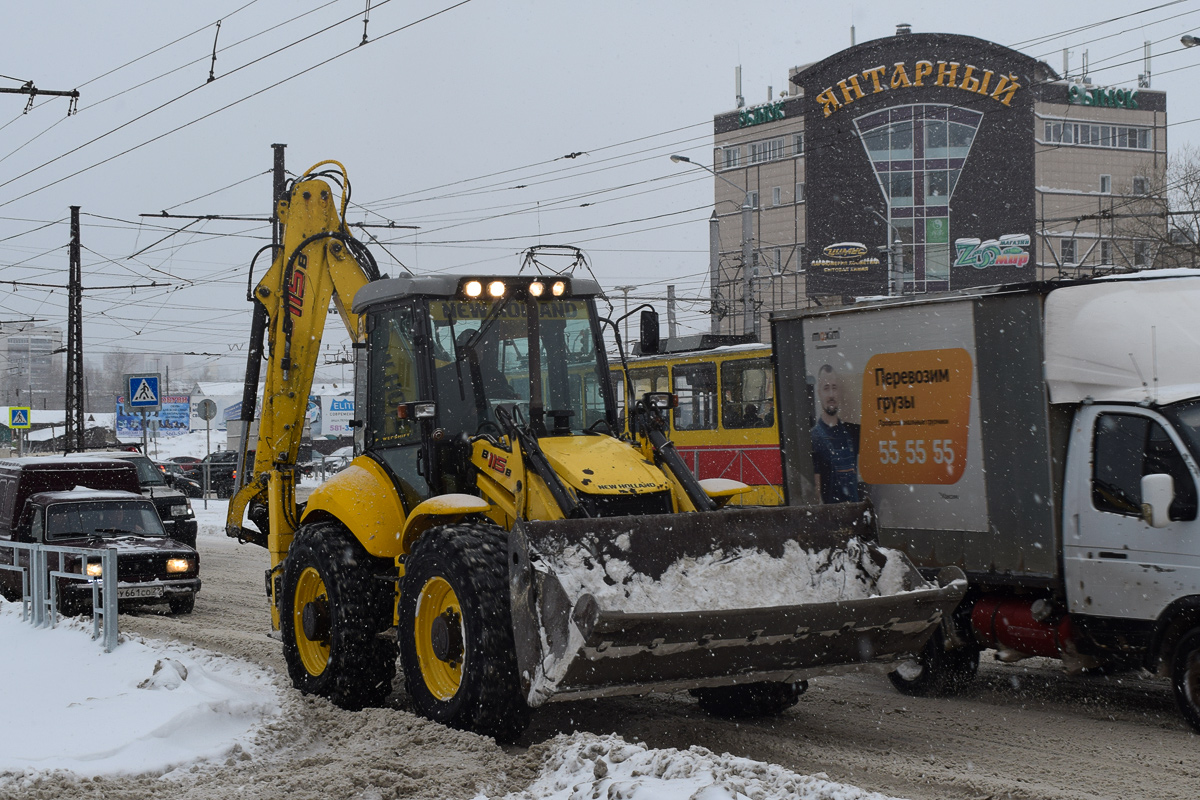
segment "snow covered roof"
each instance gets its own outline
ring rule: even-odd
[[[1200,395],[1200,369],[1196,355],[1200,350],[1200,275],[1192,270],[1144,273],[1053,290],[1047,295],[1045,307],[1045,371],[1052,403],[1077,403],[1089,398],[1098,401],[1169,403]]]

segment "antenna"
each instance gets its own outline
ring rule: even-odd
[[[1140,370],[1132,352],[1128,353],[1134,368],[1134,369],[1143,388],[1147,388],[1147,384]]]
[[[1151,88],[1151,41],[1145,41],[1143,58],[1144,62],[1144,72],[1138,76],[1138,88]]]
[[[736,107],[740,108],[744,107],[745,103],[742,91],[742,68],[739,64],[735,69],[736,101]]]
[[[1151,326],[1152,342],[1152,359],[1153,379],[1154,389],[1152,399],[1154,403],[1158,402],[1157,396],[1158,380],[1157,354],[1156,333],[1156,326]]]

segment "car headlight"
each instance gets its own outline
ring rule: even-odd
[[[86,563],[86,574],[90,577],[102,577],[102,564],[97,562]]]
[[[180,573],[189,571],[191,568],[191,563],[190,559],[184,558],[168,558],[166,565],[167,572],[172,573]]]
[[[190,510],[188,504],[171,505],[170,512],[172,516],[187,516]]]

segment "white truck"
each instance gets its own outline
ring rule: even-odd
[[[772,319],[778,386],[780,423],[786,489],[790,503],[820,502],[824,483],[826,499],[870,499],[878,513],[881,544],[903,550],[928,575],[951,565],[966,571],[971,587],[961,605],[919,657],[890,674],[898,689],[911,694],[949,693],[974,677],[982,649],[993,649],[1002,662],[1037,656],[1061,658],[1068,670],[1143,667],[1171,679],[1176,702],[1187,722],[1200,731],[1200,520],[1196,515],[1200,435],[1200,270],[1171,270],[1083,282],[1039,284],[859,303],[835,309],[818,308],[777,314]]]

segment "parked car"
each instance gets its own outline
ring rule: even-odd
[[[198,478],[203,485],[206,472],[210,490],[215,492],[218,498],[227,498],[232,496],[235,485],[238,456],[237,452],[229,450],[210,452],[200,463],[200,474]]]
[[[127,461],[77,455],[73,457],[35,457],[0,460],[0,542],[38,543],[72,547],[114,547],[117,551],[119,581],[117,591],[120,606],[167,602],[174,613],[191,613],[196,593],[200,590],[199,557],[193,548],[170,538],[153,503],[141,495],[136,467]],[[91,607],[92,591],[87,582],[59,577],[55,588],[60,613],[79,613]],[[9,569],[0,570],[0,593],[13,600],[21,598],[22,573]],[[99,576],[99,561],[84,569],[78,556],[66,556],[61,564],[53,556],[49,567]],[[0,565],[29,567],[28,555],[0,546]]]
[[[174,461],[160,461],[155,464],[165,476],[168,484],[173,486],[181,491],[189,498],[200,498],[204,495],[201,482],[187,474],[182,464]]]
[[[193,456],[177,456],[164,459],[168,462],[174,463],[179,465],[183,473],[199,482],[201,480],[200,465],[203,459]]]
[[[153,502],[170,537],[191,547],[196,547],[198,525],[191,505],[186,493],[172,485],[151,459],[135,451],[99,451],[85,454],[89,457],[114,458],[132,463],[136,470],[141,494]]]

